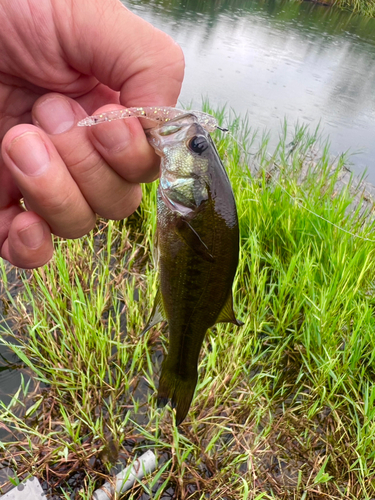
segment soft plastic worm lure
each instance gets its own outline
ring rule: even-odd
[[[167,122],[172,119],[176,118],[185,114],[193,114],[196,118],[198,122],[203,128],[209,132],[212,132],[217,129],[224,131],[227,131],[219,126],[217,120],[212,116],[201,111],[188,111],[170,107],[131,107],[118,110],[110,111],[105,113],[89,116],[78,122],[78,126],[92,126],[100,123],[129,118],[133,117],[140,118],[144,118],[158,123],[163,122]]]

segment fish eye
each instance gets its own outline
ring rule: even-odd
[[[188,146],[190,150],[198,154],[202,154],[208,147],[208,143],[204,136],[194,136],[190,141]]]
[[[165,125],[159,132],[160,135],[163,136],[167,136],[179,131],[182,127],[181,125]]]

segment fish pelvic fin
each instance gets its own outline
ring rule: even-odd
[[[244,323],[239,320],[235,317],[235,314],[233,306],[233,293],[231,292],[223,308],[220,313],[216,323],[232,323],[236,325],[237,326],[242,326]]]
[[[158,289],[155,299],[152,311],[149,319],[147,325],[141,333],[141,337],[142,336],[154,326],[160,322],[166,320],[164,310],[160,289]]]
[[[195,389],[197,383],[198,375],[196,370],[191,376],[180,376],[175,370],[168,367],[168,357],[163,363],[161,375],[160,377],[157,398],[157,406],[160,408],[165,406],[170,399],[172,407],[176,412],[176,425],[179,426],[185,418],[188,412],[194,395]]]

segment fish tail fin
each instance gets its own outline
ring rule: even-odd
[[[157,399],[157,404],[159,408],[164,407],[170,398],[172,406],[176,411],[176,423],[178,427],[181,424],[185,418],[189,410],[194,394],[198,376],[196,369],[194,374],[186,376],[182,376],[177,373],[175,369],[168,367],[168,357],[163,364],[159,384]]]

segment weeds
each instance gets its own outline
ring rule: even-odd
[[[215,141],[230,175],[237,200],[241,233],[241,258],[235,285],[236,315],[246,323],[240,329],[220,324],[207,334],[200,361],[198,386],[188,417],[177,432],[170,407],[158,411],[154,399],[161,361],[166,348],[165,328],[153,329],[141,337],[156,291],[156,274],[150,256],[155,220],[155,185],[145,186],[142,207],[124,223],[99,223],[97,231],[78,241],[57,241],[53,262],[38,271],[22,272],[23,290],[12,294],[11,270],[2,264],[7,323],[3,322],[1,343],[15,353],[32,378],[24,381],[10,402],[0,407],[2,466],[16,470],[17,481],[30,474],[38,476],[51,498],[90,499],[94,489],[112,475],[111,466],[129,461],[148,447],[154,449],[159,459],[158,469],[128,494],[128,498],[233,499],[369,499],[375,497],[374,472],[375,399],[374,378],[374,294],[375,252],[371,200],[347,176],[345,157],[339,158],[333,168],[328,149],[304,128],[297,129],[290,143],[286,126],[273,157],[268,156],[266,135],[258,147],[255,133],[233,116],[231,132],[238,141],[217,131]],[[220,122],[226,119],[224,110],[217,114]],[[11,485],[4,480],[3,492]]]
[[[332,3],[335,5],[346,10],[352,11],[352,12],[371,17],[375,17],[375,5],[373,1],[359,0],[336,0]]]

